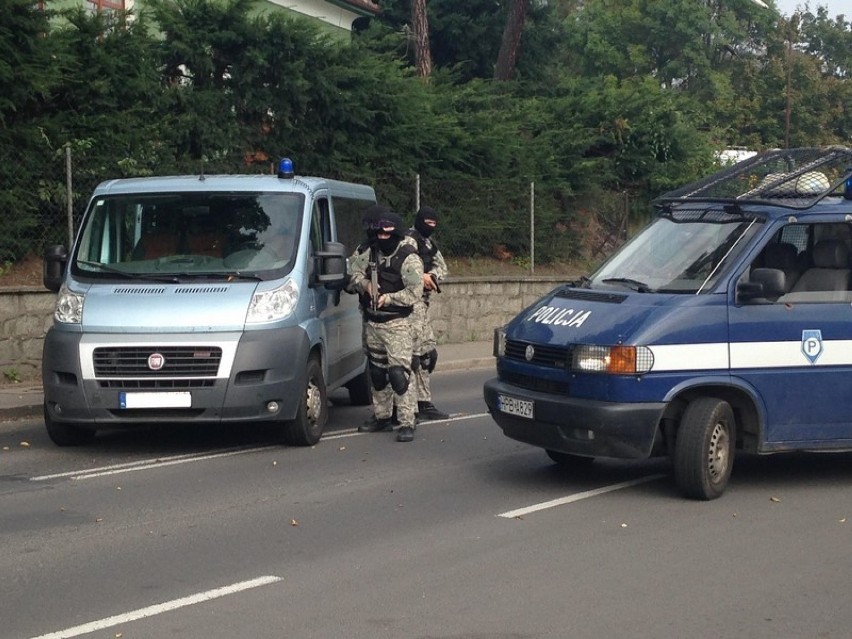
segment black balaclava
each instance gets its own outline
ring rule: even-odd
[[[366,209],[362,216],[362,227],[366,234],[368,244],[372,245],[375,244],[379,220],[383,219],[392,212],[386,207],[379,204],[373,204]]]
[[[389,238],[385,239],[377,239],[377,243],[379,248],[384,255],[390,255],[396,250],[405,233],[403,220],[396,212],[386,211],[388,212],[376,221],[377,231],[391,229]]]
[[[438,213],[435,209],[425,206],[420,208],[416,216],[414,227],[424,238],[428,238],[436,228],[426,225],[424,220],[434,220],[437,224],[438,218]]]

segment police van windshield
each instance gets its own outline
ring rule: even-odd
[[[664,214],[644,229],[606,262],[590,279],[590,286],[625,287],[641,292],[691,293],[708,292],[719,278],[745,248],[763,222],[757,218],[711,211],[698,214]]]
[[[253,279],[273,279],[283,276],[292,269],[299,239],[304,195],[285,193],[162,193],[106,196],[95,198],[84,221],[79,247],[72,266],[74,275],[96,278],[130,278],[175,279],[247,277]]]

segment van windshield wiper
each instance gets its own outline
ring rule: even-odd
[[[166,275],[159,275],[147,273],[135,273],[129,272],[98,262],[83,260],[77,260],[77,264],[92,267],[102,272],[120,276],[129,279],[137,279],[148,280],[171,283],[177,282],[176,276],[170,274]]]
[[[654,291],[646,283],[630,278],[608,278],[601,280],[604,283],[614,283],[623,284],[641,293],[649,293]]]
[[[183,272],[168,274],[180,280],[187,279],[212,279],[230,281],[238,280],[247,281],[263,281],[262,277],[256,273],[250,272],[234,272],[230,271],[224,272],[213,272],[208,271],[204,272]]]

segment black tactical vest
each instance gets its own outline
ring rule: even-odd
[[[408,245],[400,245],[387,264],[385,260],[379,261],[377,275],[379,290],[382,294],[397,292],[405,288],[401,271],[405,259],[416,252],[414,248]],[[413,306],[405,306],[387,305],[375,310],[372,307],[369,298],[364,308],[365,315],[369,321],[380,323],[409,316],[413,310]],[[371,262],[365,272],[368,279],[372,278],[372,269],[375,264]]]

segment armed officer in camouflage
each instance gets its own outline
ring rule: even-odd
[[[438,212],[433,208],[424,206],[417,212],[413,229],[409,229],[408,236],[416,241],[418,254],[422,261],[424,271],[421,297],[415,305],[412,315],[412,325],[414,332],[414,349],[412,363],[417,389],[417,410],[420,418],[433,420],[446,419],[449,415],[435,407],[432,401],[430,377],[437,363],[437,344],[429,316],[430,297],[435,292],[440,292],[439,282],[446,277],[448,270],[444,258],[432,236],[438,224]]]
[[[368,252],[363,244],[349,260],[349,289],[361,295],[364,318],[364,342],[368,360],[375,419],[359,428],[360,432],[372,432],[392,429],[391,417],[395,404],[400,425],[397,441],[408,442],[414,440],[416,389],[411,368],[414,334],[411,327],[411,315],[415,304],[421,295],[423,272],[422,262],[410,242],[403,242],[405,235],[404,224],[400,216],[384,208],[371,207],[365,216],[365,222],[368,226]],[[375,232],[375,240],[371,241],[371,231]]]

